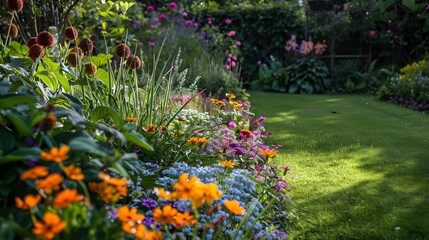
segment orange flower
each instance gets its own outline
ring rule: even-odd
[[[240,136],[247,138],[251,136],[252,134],[252,132],[248,130],[241,130],[240,132]]]
[[[39,195],[33,195],[29,194],[25,196],[23,200],[21,198],[17,197],[15,199],[16,207],[21,209],[26,210],[30,209],[34,207],[40,202],[41,198],[41,196]]]
[[[48,175],[49,174],[48,169],[47,167],[43,166],[36,166],[32,168],[23,172],[20,176],[20,178],[23,182],[24,181],[27,179],[35,179],[39,177],[44,177]]]
[[[54,199],[53,202],[54,207],[57,208],[64,208],[68,206],[73,203],[78,202],[83,200],[84,196],[80,194],[78,194],[77,190],[73,189],[65,189],[57,194]]]
[[[221,161],[219,162],[223,167],[228,168],[233,168],[236,164],[234,161],[230,160],[223,160],[225,161]]]
[[[39,124],[39,128],[43,131],[46,132],[52,129],[55,125],[57,121],[57,120],[56,116],[52,114],[48,114]]]
[[[205,203],[209,205],[212,204],[213,201],[219,198],[223,195],[222,191],[219,190],[217,184],[213,183],[209,183],[204,185],[204,194],[203,199]]]
[[[174,198],[185,200],[189,199],[193,199],[196,200],[202,198],[204,192],[203,188],[204,184],[198,181],[198,179],[196,176],[192,176],[189,180],[188,178],[189,178],[188,174],[181,174],[183,175],[179,176],[178,182],[174,183],[174,188],[178,191],[171,193]]]
[[[202,144],[206,144],[208,141],[204,138],[202,138],[192,137],[188,139],[187,142],[193,144],[198,144],[198,143]]]
[[[162,232],[158,231],[156,232],[148,232],[146,236],[146,239],[149,240],[161,240],[163,239]]]
[[[50,152],[41,152],[41,156],[43,159],[47,161],[62,162],[68,158],[67,153],[69,152],[70,148],[67,146],[64,145],[60,147],[61,148],[55,147],[51,148]]]
[[[152,125],[148,125],[145,130],[147,134],[148,133],[154,133],[156,129],[156,126],[151,124]]]
[[[169,205],[165,205],[162,209],[157,208],[153,210],[153,215],[155,222],[161,223],[170,224],[170,225],[176,223],[174,217],[177,215],[178,211],[178,210]]]
[[[241,206],[240,205],[238,201],[234,200],[225,200],[224,203],[225,207],[232,213],[238,215],[243,215],[245,209]]]
[[[202,144],[206,144],[208,141],[204,138],[199,138],[198,141],[198,143]]]
[[[43,221],[37,221],[34,223],[34,227],[32,231],[36,236],[38,238],[52,239],[66,227],[66,222],[62,221],[60,217],[57,214],[49,212],[46,212],[43,217]]]
[[[156,193],[160,199],[161,198],[162,198],[168,201],[171,201],[172,199],[171,193],[164,190],[166,189],[163,188],[158,188],[156,189]]]
[[[278,152],[267,149],[259,149],[258,152],[263,155],[267,157],[274,157],[278,154],[276,153]]]
[[[136,224],[131,224],[123,223],[122,226],[122,230],[125,232],[132,234],[139,239],[148,239],[149,232],[147,228],[143,224],[139,224],[135,225]]]
[[[230,104],[235,108],[239,108],[243,106],[244,105],[235,101],[230,102]]]
[[[51,194],[53,191],[58,190],[60,189],[60,185],[63,181],[64,179],[60,174],[56,173],[49,175],[45,178],[36,182],[36,187],[38,190],[42,190],[47,194]]]
[[[225,107],[226,105],[223,101],[213,98],[211,100],[216,106],[221,107]]]
[[[237,97],[232,93],[226,93],[226,97],[228,97],[230,99],[234,99]]]
[[[131,209],[126,205],[122,205],[118,210],[117,217],[124,223],[126,223],[130,225],[134,225],[135,223],[140,224],[141,224],[144,219],[144,215],[142,214],[138,214],[136,208],[131,208]]]
[[[65,166],[63,170],[67,177],[73,180],[79,181],[84,179],[85,177],[82,173],[82,171],[80,167],[77,167],[73,165]]]
[[[99,194],[103,202],[108,203],[112,202],[116,202],[119,200],[120,196],[126,196],[127,194],[127,181],[125,178],[121,179],[113,178],[108,175],[104,173],[99,173],[99,177],[104,181],[100,182],[89,182],[88,185],[90,190]]]
[[[175,215],[177,216],[174,216],[174,219],[176,223],[176,227],[180,229],[184,227],[185,226],[192,226],[196,224],[197,222],[197,221],[194,217],[194,216],[189,214],[189,212],[181,213],[180,212]]]
[[[139,120],[139,118],[133,117],[127,117],[129,116],[125,117],[125,121],[128,122],[138,122]]]
[[[166,126],[160,126],[160,131],[163,132],[167,131],[168,129],[168,127]]]

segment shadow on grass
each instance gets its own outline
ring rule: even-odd
[[[296,202],[298,221],[292,225],[291,238],[296,239],[429,239],[429,116],[376,101],[369,97],[355,96],[332,97],[322,96],[277,96],[273,98],[264,94],[252,102],[257,113],[268,100],[271,104],[269,109],[264,107],[263,115],[267,117],[266,126],[268,130],[278,132],[270,138],[270,142],[283,144],[285,148],[281,153],[296,159],[297,170],[311,176],[303,176],[304,181],[296,180],[297,187],[310,189],[292,189],[292,199]],[[284,158],[286,164],[291,160]]]

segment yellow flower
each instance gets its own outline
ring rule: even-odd
[[[245,209],[241,206],[240,205],[238,201],[234,200],[225,200],[224,203],[225,207],[232,213],[236,215],[243,215]]]
[[[34,222],[34,227],[32,231],[36,236],[38,238],[52,239],[66,227],[66,222],[62,221],[60,217],[57,214],[49,212],[46,212],[43,217],[43,221],[38,221]]]
[[[174,219],[178,212],[178,210],[169,205],[167,205],[163,207],[161,211],[160,207],[153,210],[153,215],[155,222],[168,224],[171,225],[176,223],[175,219]]]
[[[278,154],[276,153],[278,152],[267,149],[259,149],[258,152],[263,155],[267,157],[274,157]]]
[[[76,189],[65,189],[57,194],[54,199],[53,202],[54,207],[57,208],[64,208],[68,206],[73,203],[78,202],[83,200],[84,196],[78,193]]]
[[[67,146],[64,145],[60,147],[61,148],[55,147],[51,148],[49,152],[41,152],[41,156],[43,159],[47,161],[62,162],[68,158],[67,153],[69,152],[70,148]]]
[[[36,188],[43,191],[47,194],[51,194],[52,192],[60,189],[60,185],[63,181],[64,179],[61,174],[56,173],[52,173],[54,174],[49,175],[45,178],[36,182]]]
[[[189,143],[196,144],[206,144],[208,142],[207,139],[204,138],[192,137],[186,141]]]
[[[23,172],[20,176],[20,180],[24,181],[28,179],[35,179],[40,177],[44,177],[48,175],[49,174],[48,169],[47,167],[43,166],[36,166],[32,168]]]
[[[213,183],[209,183],[204,185],[204,194],[203,199],[205,203],[209,205],[212,204],[213,201],[220,198],[223,194],[218,188],[217,184]]]
[[[237,97],[232,93],[226,93],[226,97],[228,97],[230,99],[234,99]]]
[[[16,207],[21,209],[26,210],[30,209],[34,207],[40,202],[41,198],[41,196],[39,195],[34,195],[28,194],[22,199],[18,197],[15,198]]]
[[[230,102],[230,104],[235,108],[239,108],[243,106],[242,104],[235,101]]]
[[[216,106],[221,107],[225,107],[226,105],[223,101],[213,98],[211,100]]]
[[[225,161],[221,161],[219,162],[223,167],[228,168],[233,168],[236,164],[234,161],[230,160],[223,160]]]
[[[77,167],[73,165],[69,165],[69,166],[64,167],[63,171],[64,171],[67,177],[73,180],[79,181],[84,179],[85,176],[82,173],[82,171],[80,167]]]

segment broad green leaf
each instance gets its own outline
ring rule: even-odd
[[[74,139],[69,143],[70,149],[76,151],[80,151],[105,157],[109,156],[109,154],[104,150],[93,140],[89,138],[83,137],[79,137]]]
[[[47,87],[54,91],[57,89],[58,85],[58,84],[55,78],[49,75],[48,71],[44,70],[42,70],[36,74],[36,77],[40,79],[43,83],[45,83]]]
[[[417,7],[418,7],[415,2],[415,0],[402,0],[402,4],[410,10],[413,11],[417,11]]]
[[[30,127],[19,117],[18,116],[13,114],[14,113],[9,113],[5,114],[5,117],[13,124],[19,135],[20,136],[28,136],[32,135],[32,131]]]
[[[15,146],[16,142],[13,132],[10,131],[5,128],[6,127],[0,126],[0,147],[2,151],[7,153],[8,152],[12,150]]]
[[[111,169],[110,167],[109,169],[114,171],[118,173],[122,176],[128,178],[129,178],[129,175],[126,169],[118,162],[114,162],[112,165]]]
[[[127,141],[126,137],[119,131],[106,125],[99,123],[84,121],[86,122],[83,122],[79,123],[88,127],[91,127],[95,129],[101,130],[105,132],[109,133],[113,135],[117,138],[123,143],[126,143]]]
[[[104,85],[109,86],[109,77],[109,73],[103,69],[99,68],[96,73],[95,77],[99,79]],[[111,82],[110,84],[113,85],[113,82],[114,80],[112,76],[110,76],[110,80]]]
[[[73,94],[73,89],[70,87],[69,80],[58,71],[57,71],[55,72],[54,73],[54,74],[56,78],[61,85],[67,93]]]
[[[116,127],[120,128],[123,124],[122,118],[120,116],[119,112],[115,110],[112,108],[104,106],[97,106],[91,113],[91,115],[90,120],[94,122],[99,121],[97,120],[103,119],[109,117],[111,117]]]
[[[41,150],[37,148],[21,148],[17,150],[16,150],[5,156],[1,156],[0,159],[0,164],[3,164],[9,162],[15,161],[19,161],[31,159],[38,159],[40,156]]]
[[[37,98],[32,96],[21,94],[15,94],[9,93],[0,96],[0,109],[10,108],[11,107],[22,104],[30,104],[35,103],[37,102]]]
[[[134,131],[135,132],[128,132],[124,133],[125,138],[129,141],[137,145],[146,149],[147,150],[152,151],[154,150],[152,146],[147,142],[143,135],[140,134]]]

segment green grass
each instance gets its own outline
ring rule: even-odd
[[[296,219],[288,226],[289,239],[429,239],[429,115],[378,101],[371,96],[349,95],[294,95],[256,92],[252,92],[250,98],[255,114],[268,117],[265,123],[268,131],[276,133],[268,139],[268,143],[278,143],[284,146],[275,160],[280,165],[287,165],[292,168],[291,175],[286,176],[291,187],[290,193],[294,206]]]

